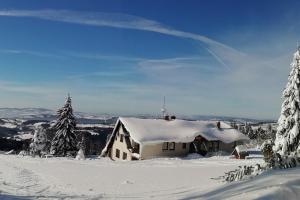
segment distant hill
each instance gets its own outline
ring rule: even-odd
[[[41,119],[52,118],[55,116],[55,112],[51,110],[42,108],[0,108],[0,118],[15,119]]]
[[[42,122],[51,122],[56,119],[56,112],[52,110],[41,108],[0,108],[0,137],[14,137],[18,135],[20,136],[25,135],[32,134],[35,128],[35,124]],[[81,124],[85,127],[100,127],[103,125],[110,127],[114,125],[118,118],[110,116],[106,114],[100,115],[95,115],[79,112],[75,112],[76,119],[78,124]]]
[[[11,119],[40,120],[46,120],[51,121],[55,119],[56,119],[56,111],[48,109],[42,108],[0,108],[0,119],[2,118]],[[107,114],[102,114],[98,115],[85,113],[81,112],[75,112],[76,118],[80,119],[93,120],[107,120],[111,118],[113,117]]]

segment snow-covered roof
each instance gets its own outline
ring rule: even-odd
[[[221,121],[221,129],[217,128],[216,121],[192,121],[182,120],[178,119],[169,121],[162,119],[150,119],[130,118],[126,118],[120,117],[117,123],[121,122],[129,133],[133,140],[139,143],[149,143],[172,142],[193,142],[196,136],[200,135],[209,141],[214,141],[218,140],[226,143],[230,143],[235,141],[244,140],[249,140],[249,138],[237,130],[232,128],[231,126]]]
[[[246,146],[244,145],[237,145],[235,148],[238,153],[241,152],[247,152],[248,150]]]

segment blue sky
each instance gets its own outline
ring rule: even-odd
[[[134,0],[130,1],[75,0],[23,1],[14,0],[6,1],[0,0],[0,107],[41,107],[56,109],[62,105],[68,91],[73,96],[74,110],[97,113],[128,114],[159,114],[163,96],[166,96],[169,113],[191,115],[197,114],[210,115],[219,115],[262,118],[277,118],[280,112],[281,96],[290,69],[289,65],[299,37],[299,1],[216,1],[204,1],[190,0],[177,2],[169,0],[159,1]]]

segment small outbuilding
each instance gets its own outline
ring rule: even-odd
[[[245,159],[248,155],[249,157],[249,153],[246,146],[244,145],[239,145],[235,147],[233,153],[232,151],[232,155],[234,155],[236,159]]]

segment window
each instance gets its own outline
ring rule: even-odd
[[[120,135],[120,142],[124,142],[123,141],[124,136],[121,134]]]
[[[118,131],[115,137],[116,142],[119,136],[119,133]]]
[[[182,149],[186,149],[186,143],[182,143]]]
[[[162,150],[168,150],[168,142],[164,142],[162,146]]]
[[[213,150],[213,142],[208,142],[208,146],[207,144],[208,148],[208,151],[212,152]]]
[[[169,150],[175,150],[175,142],[171,142],[170,144],[169,142]]]
[[[123,152],[123,160],[126,160],[127,158],[127,153]]]
[[[219,142],[217,141],[213,141],[212,144],[212,151],[215,152],[219,151]]]
[[[120,158],[120,150],[118,149],[116,149],[116,157],[119,158]]]

